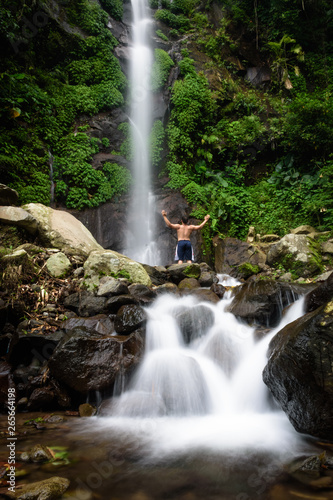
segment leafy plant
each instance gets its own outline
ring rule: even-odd
[[[167,81],[170,70],[174,63],[168,53],[161,49],[155,49],[154,54],[154,62],[152,68],[152,75],[151,80],[152,90],[156,92],[162,88]]]

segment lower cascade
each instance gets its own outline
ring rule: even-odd
[[[147,308],[146,346],[143,361],[125,391],[113,400],[104,417],[98,419],[100,430],[108,429],[117,433],[118,438],[132,435],[155,456],[181,453],[190,449],[202,448],[216,450],[252,449],[289,454],[301,449],[304,444],[301,435],[297,434],[282,411],[278,409],[262,380],[262,372],[267,360],[266,355],[269,342],[276,332],[303,314],[303,297],[289,307],[279,326],[259,341],[254,338],[255,329],[237,320],[228,310],[232,295],[227,291],[225,298],[217,304],[203,302],[199,303],[191,296],[179,298],[170,294],[159,297],[151,307]],[[236,284],[228,279],[222,283],[226,286]]]

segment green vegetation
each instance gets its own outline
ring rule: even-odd
[[[260,5],[246,0],[231,0],[220,4],[221,22],[216,20],[207,2],[199,13],[191,3],[177,11],[179,15],[187,17],[188,23],[181,24],[182,17],[174,19],[177,7],[164,1],[161,9],[156,11],[155,18],[181,33],[188,32],[179,66],[181,78],[174,83],[171,97],[172,109],[167,131],[169,153],[166,169],[169,176],[168,187],[181,191],[193,208],[192,215],[200,219],[208,212],[211,216],[210,230],[205,235],[206,244],[214,233],[245,238],[249,225],[254,225],[258,233],[276,233],[282,235],[298,225],[311,224],[321,230],[329,230],[333,222],[332,202],[333,148],[332,94],[333,88],[333,16],[327,0],[307,4],[293,0],[287,4],[283,1],[269,2],[265,0]],[[240,74],[240,68],[250,68],[255,58],[267,67],[269,78],[253,85]]]
[[[72,132],[76,120],[84,114],[85,119],[103,110],[109,110],[124,104],[123,94],[126,90],[126,79],[120,68],[120,64],[112,53],[117,42],[107,28],[108,15],[97,3],[87,0],[57,4],[58,12],[53,12],[48,3],[42,6],[35,2],[11,1],[5,0],[0,8],[0,18],[4,20],[0,27],[0,41],[3,51],[0,67],[0,165],[1,180],[18,191],[21,203],[33,202],[50,203],[50,153],[55,156],[56,203],[61,202],[72,208],[95,206],[121,192],[128,183],[128,173],[118,172],[110,174],[107,166],[103,167],[103,171],[95,171],[89,164],[92,154],[98,152],[98,145],[85,134],[79,133],[75,139]],[[120,20],[122,13],[122,2],[118,0],[105,0],[104,5],[110,14]],[[114,177],[124,177],[121,190],[113,185]],[[57,13],[71,28],[67,28],[57,22]],[[100,147],[107,147],[105,140]]]
[[[165,133],[163,125],[160,120],[156,120],[153,125],[152,130],[150,136],[150,140],[151,162],[153,167],[156,168],[159,166],[161,159],[161,155],[163,151],[164,141],[165,137]]]
[[[174,63],[169,55],[164,50],[160,49],[155,49],[154,58],[154,62],[152,68],[152,91],[158,91],[163,87],[167,80],[170,70]]]
[[[127,169],[116,164],[104,163],[101,170],[94,169],[89,162],[93,154],[98,152],[98,139],[89,138],[85,133],[77,133],[76,135],[70,134],[62,139],[57,147],[57,152],[60,154],[54,158],[54,178],[56,185],[55,191],[58,199],[70,208],[81,209],[87,207],[94,207],[110,199],[115,195],[119,195],[128,190],[131,182],[131,177],[130,173]]]
[[[161,24],[155,27],[157,36],[165,42],[176,40],[182,51],[171,58],[164,50],[156,49],[151,83],[153,91],[170,91],[171,97],[169,123],[155,121],[151,134],[151,159],[156,175],[162,167],[169,178],[168,187],[182,192],[193,208],[191,215],[201,220],[208,211],[212,221],[202,230],[207,250],[214,233],[245,238],[249,225],[254,225],[257,233],[275,233],[282,235],[297,225],[310,224],[321,230],[330,230],[333,224],[333,15],[329,0],[310,2],[277,0],[272,1],[229,0],[214,3],[214,11],[209,0],[149,0],[156,19]],[[57,4],[58,12],[53,12],[49,0],[42,3],[4,0],[0,8],[0,38],[3,54],[0,64],[0,173],[2,181],[18,190],[21,202],[50,202],[50,152],[54,158],[53,164],[56,202],[75,208],[93,207],[126,191],[131,181],[128,171],[117,164],[91,165],[94,155],[111,147],[106,137],[100,140],[90,137],[89,117],[123,105],[127,82],[113,53],[117,42],[107,27],[108,15],[121,20],[123,5],[121,0],[79,0]],[[128,122],[117,127],[124,137],[118,151],[111,151],[131,161],[133,153]],[[172,89],[166,89],[170,70],[176,63],[179,76]],[[260,69],[262,78],[248,80],[244,77],[250,68],[253,74]],[[45,7],[45,16],[36,16],[41,9]],[[66,21],[66,29],[57,20]]]

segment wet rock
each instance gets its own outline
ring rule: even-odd
[[[221,299],[222,299],[225,293],[226,289],[223,285],[216,283],[214,283],[210,288],[210,290],[214,293]]]
[[[168,276],[167,271],[165,267],[159,266],[153,267],[146,264],[142,264],[144,268],[150,277],[152,284],[157,286],[160,285],[165,284],[168,280]]]
[[[136,305],[123,305],[119,310],[115,319],[115,331],[122,335],[127,335],[132,332],[136,330],[142,326],[146,320],[146,314],[142,308]]]
[[[282,311],[285,306],[294,301],[298,296],[297,289],[286,283],[279,283],[268,280],[261,280],[263,281],[248,282],[237,288],[234,298],[229,307],[229,311],[239,318],[246,321],[250,324],[258,324],[265,327],[272,327],[278,324],[282,316]]]
[[[104,307],[106,303],[107,299],[104,297],[96,297],[92,292],[86,291],[77,292],[66,297],[64,301],[64,306],[69,309],[73,310],[77,315],[87,317],[96,315],[100,313],[104,312]]]
[[[296,459],[291,463],[286,466],[287,472],[295,479],[300,482],[317,490],[322,489],[331,488],[333,484],[333,478],[330,472],[331,464],[331,459],[326,457],[326,452],[324,452],[318,456],[311,456],[305,459],[301,458]]]
[[[191,291],[191,295],[195,296],[198,300],[199,301],[205,301],[213,303],[217,303],[220,299],[219,298],[212,290],[204,289],[197,288],[197,289]]]
[[[214,272],[210,271],[204,271],[203,273],[202,271],[198,281],[201,287],[211,287],[213,284],[216,276]]]
[[[52,386],[45,386],[47,387],[36,388],[32,393],[29,398],[27,407],[29,411],[46,410],[52,408],[55,398],[55,393]]]
[[[86,318],[79,317],[71,318],[64,320],[62,324],[62,328],[66,331],[72,330],[77,327],[85,327],[89,329],[93,330],[101,334],[108,335],[112,334],[114,330],[114,324],[110,317],[104,314],[99,314],[99,315]]]
[[[199,279],[201,272],[199,264],[189,264],[183,263],[185,264],[173,264],[172,266],[168,267],[167,271],[171,281],[174,283],[179,284],[182,279],[188,278],[192,278]]]
[[[168,293],[178,294],[179,292],[177,285],[173,283],[166,283],[155,288],[155,291],[157,295],[162,295]]]
[[[333,302],[329,302],[288,325],[275,335],[269,346],[269,359],[263,373],[263,379],[297,431],[330,440],[333,440],[333,389],[332,361],[333,353]]]
[[[185,342],[188,343],[206,334],[209,329],[214,323],[214,314],[212,310],[208,307],[204,305],[199,305],[189,308],[176,314],[175,318],[184,338]]]
[[[116,314],[121,307],[125,305],[129,305],[131,304],[138,305],[138,303],[137,299],[133,296],[129,294],[125,295],[122,295],[109,298],[105,304],[105,309],[108,313],[115,314]]]
[[[199,281],[197,279],[193,278],[186,278],[182,280],[181,280],[179,284],[178,285],[179,290],[183,290],[182,291],[186,290],[190,291],[200,287]]]
[[[307,294],[305,298],[305,311],[308,312],[314,311],[317,308],[333,299],[333,272],[327,279],[316,288]]]
[[[143,339],[139,331],[135,332],[128,336],[117,337],[113,336],[104,336],[82,327],[78,327],[69,332],[58,345],[48,363],[49,371],[55,379],[65,384],[80,393],[86,394],[91,390],[102,390],[112,386],[120,370],[126,373],[131,371],[140,362],[143,352]]]
[[[96,415],[97,411],[97,409],[91,405],[87,403],[86,403],[79,405],[79,413],[80,417],[90,417]]]
[[[28,451],[24,452],[22,452],[20,458],[21,460],[26,462],[43,463],[53,459],[54,458],[51,452],[47,447],[40,444],[37,444],[32,448]]]
[[[98,207],[91,208],[80,210],[71,210],[71,213],[87,227],[94,237],[103,248],[119,251],[125,247],[126,243],[125,231],[127,226],[126,220],[127,210],[126,196],[121,196],[117,203],[109,202],[104,203]],[[92,129],[92,135],[101,139],[105,137],[109,138],[112,149],[119,151],[121,145],[125,138],[123,132],[117,129],[119,124],[126,121],[128,117],[119,108],[100,115],[102,122],[102,130],[100,129],[101,121],[96,122],[96,114],[92,119],[91,123]],[[122,162],[123,158],[117,154],[116,164]]]
[[[51,500],[56,499],[61,497],[64,492],[69,488],[70,482],[67,478],[64,478],[55,476],[48,479],[41,481],[25,485],[21,488],[17,488],[16,493],[16,500]]]
[[[237,267],[245,262],[257,267],[258,265],[261,270],[266,262],[266,256],[258,247],[234,238],[228,238],[222,239],[214,236],[213,243],[215,250],[215,266],[216,272],[230,275],[233,277],[238,277],[239,275]]]
[[[141,304],[144,304],[152,302],[155,297],[156,299],[156,293],[150,288],[144,285],[140,284],[133,284],[128,287],[130,294],[134,296]]]
[[[17,205],[18,203],[19,196],[16,190],[13,189],[8,187],[8,186],[1,183],[0,184],[0,205],[2,206],[6,206]]]
[[[99,287],[97,292],[97,296],[108,297],[117,295],[121,295],[128,294],[128,289],[127,284],[123,282],[116,279],[108,276],[101,279],[99,283]]]
[[[46,263],[46,266],[49,273],[54,277],[58,277],[65,276],[68,272],[71,269],[72,265],[70,261],[64,253],[60,252],[59,252],[49,257],[49,258]]]

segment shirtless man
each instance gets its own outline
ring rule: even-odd
[[[181,218],[182,224],[173,224],[168,220],[166,211],[162,209],[162,215],[164,219],[167,226],[173,229],[177,230],[178,245],[177,249],[178,257],[179,257],[178,264],[184,263],[185,259],[187,263],[192,263],[192,246],[190,240],[190,236],[193,231],[199,230],[206,224],[210,217],[210,215],[206,215],[203,222],[199,225],[188,225],[188,218],[184,216]]]

